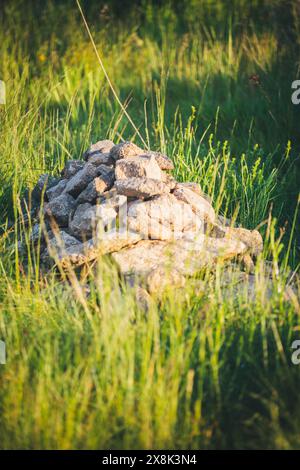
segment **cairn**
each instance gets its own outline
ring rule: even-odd
[[[100,259],[104,255],[109,255],[117,265],[120,273],[128,282],[142,284],[150,294],[159,291],[168,285],[183,286],[187,279],[206,267],[213,265],[219,260],[242,260],[250,270],[254,260],[263,249],[262,238],[258,231],[234,227],[215,213],[211,203],[198,184],[193,182],[177,182],[170,173],[174,168],[172,160],[162,153],[143,150],[133,143],[126,142],[115,145],[111,140],[102,140],[90,146],[84,155],[84,160],[68,160],[59,178],[42,174],[32,192],[31,203],[34,217],[39,217],[31,232],[31,243],[40,243],[42,263],[46,266],[60,265],[63,269],[79,267]]]

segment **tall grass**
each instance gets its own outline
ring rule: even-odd
[[[299,263],[297,204],[298,199],[296,121],[298,110],[290,104],[289,88],[297,69],[275,30],[264,29],[262,25],[239,32],[239,19],[250,14],[247,2],[237,2],[238,18],[231,20],[221,32],[227,7],[221,2],[188,2],[180,17],[171,3],[161,7],[142,2],[142,8],[128,9],[128,16],[121,21],[112,9],[100,11],[92,1],[87,13],[100,21],[90,22],[108,73],[149,147],[167,152],[175,163],[174,177],[182,181],[198,181],[219,213],[248,228],[258,227],[265,239],[264,251],[255,268],[252,292],[248,287],[248,276],[222,264],[191,279],[184,289],[170,289],[152,300],[147,314],[137,304],[134,291],[119,280],[115,266],[105,257],[91,271],[43,274],[20,213],[20,201],[26,188],[32,188],[41,173],[58,174],[68,158],[80,158],[90,142],[101,138],[132,139],[141,144],[109,90],[81,24],[74,3],[47,2],[37,21],[34,3],[24,11],[18,2],[6,2],[0,33],[1,51],[0,78],[6,81],[7,105],[0,108],[0,199],[1,203],[0,274],[0,337],[6,341],[7,365],[0,365],[0,448],[11,448],[299,448],[299,368],[291,363],[291,343],[299,334],[299,285],[290,283],[290,272]],[[17,241],[23,237],[29,258],[28,269],[24,268]],[[262,85],[254,88],[248,79],[250,74],[259,73]],[[266,279],[265,259],[274,277],[271,288]],[[209,11],[206,22],[197,27],[204,11]],[[290,69],[282,66],[289,59]]]

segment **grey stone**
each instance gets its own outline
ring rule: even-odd
[[[96,166],[98,166],[102,164],[109,166],[113,166],[115,164],[115,160],[110,156],[110,153],[104,153],[96,152],[98,153],[94,153],[92,156],[88,157],[88,163],[90,163]]]
[[[48,231],[47,240],[47,247],[42,256],[42,261],[47,264],[53,264],[53,262],[49,262],[49,257],[57,260],[61,260],[70,249],[75,249],[75,247],[79,247],[81,243],[78,240],[67,233],[63,230],[57,231],[53,233]]]
[[[98,174],[97,167],[91,164],[87,163],[82,170],[79,170],[68,182],[66,186],[64,191],[74,197],[77,197],[80,193]]]
[[[71,195],[67,194],[62,194],[46,204],[44,209],[45,215],[48,219],[54,218],[57,224],[61,226],[67,226],[70,212],[75,208],[76,204],[75,200]]]
[[[115,183],[115,187],[118,193],[129,197],[133,197],[145,199],[159,194],[169,193],[170,189],[168,185],[158,180],[143,178],[127,178],[129,179],[117,180]]]
[[[108,178],[104,177],[97,177],[92,180],[88,185],[80,194],[76,200],[77,204],[82,204],[86,202],[95,203],[98,198],[103,197],[103,193],[111,188],[113,181]]]
[[[113,184],[115,180],[115,172],[114,168],[109,167],[105,165],[102,164],[97,167],[97,174],[106,180],[109,187],[111,187]]]
[[[115,174],[117,180],[130,178],[135,177],[142,177],[160,180],[162,179],[162,173],[154,157],[152,156],[138,156],[136,157],[129,157],[125,159],[121,159],[116,162]]]
[[[97,236],[103,232],[109,227],[116,223],[116,217],[117,213],[111,206],[103,204],[93,206],[88,203],[85,203],[78,206],[71,221],[69,226],[72,234],[81,239],[90,239],[93,235]]]
[[[56,185],[47,190],[46,193],[48,201],[50,201],[56,198],[60,195],[61,195],[65,188],[67,183],[67,179],[63,179]]]
[[[68,179],[69,179],[73,176],[80,170],[84,167],[85,163],[83,161],[77,160],[68,160],[65,164],[63,171],[62,169],[62,174],[63,178]]]
[[[84,154],[84,159],[87,160],[94,155],[98,153],[109,153],[112,147],[113,148],[114,147],[114,143],[110,140],[101,140],[91,145],[89,148]]]
[[[30,235],[30,240],[35,246],[38,242],[43,243],[44,239],[44,235],[43,230],[41,226],[41,224],[37,223],[33,225]]]
[[[32,198],[36,200],[36,201],[40,201],[44,190],[44,192],[56,185],[60,182],[60,178],[53,177],[47,174],[42,174],[39,178],[32,192]]]
[[[145,151],[140,148],[135,144],[131,142],[127,141],[126,140],[125,142],[118,144],[111,148],[110,152],[110,156],[115,160],[118,160],[122,158],[127,158],[141,155],[145,154]]]

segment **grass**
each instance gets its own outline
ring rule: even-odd
[[[295,2],[255,2],[234,1],[234,13],[224,1],[185,2],[179,15],[173,1],[160,6],[147,2],[129,2],[125,17],[114,1],[106,8],[95,2],[82,2],[108,73],[149,147],[167,152],[175,163],[174,176],[181,181],[198,181],[220,213],[251,229],[258,226],[265,240],[264,251],[255,269],[256,297],[252,298],[242,289],[237,296],[234,282],[222,289],[227,270],[222,265],[191,280],[183,291],[170,289],[159,299],[154,299],[146,316],[136,303],[133,292],[118,280],[116,269],[104,258],[86,278],[40,274],[39,260],[26,241],[31,255],[28,271],[24,269],[16,241],[28,233],[18,216],[20,200],[26,188],[32,188],[42,172],[58,173],[68,158],[80,158],[90,142],[107,137],[117,142],[122,138],[141,143],[114,99],[96,61],[74,2],[47,1],[43,9],[34,2],[6,2],[2,13],[0,33],[1,52],[0,78],[6,82],[7,104],[0,108],[0,202],[1,206],[0,271],[0,338],[6,341],[7,365],[0,365],[0,448],[43,448],[275,448],[294,449],[300,447],[299,366],[291,365],[291,343],[299,337],[299,284],[288,301],[284,292],[290,270],[298,270],[299,257],[298,186],[299,177],[298,108],[290,103],[291,82],[298,77],[297,51],[300,41]],[[274,290],[268,295],[262,264],[267,258],[275,275]],[[258,73],[261,85],[251,85],[249,75]],[[83,291],[88,280],[92,294],[86,299]]]

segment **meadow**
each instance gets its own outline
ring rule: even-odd
[[[6,104],[0,106],[0,339],[6,342],[7,362],[0,366],[0,449],[109,449],[164,448],[201,449],[255,448],[296,449],[300,448],[300,366],[291,362],[293,340],[300,339],[299,264],[299,212],[300,144],[299,137],[300,107],[291,103],[291,83],[299,78],[300,14],[298,1],[236,1],[200,0],[155,2],[147,1],[81,2],[98,49],[112,83],[146,143],[153,149],[167,153],[175,163],[174,176],[181,181],[197,181],[221,214],[250,229],[258,228],[264,239],[264,249],[255,267],[256,296],[250,298],[246,288],[237,292],[233,281],[223,290],[224,265],[202,272],[182,290],[168,289],[160,299],[154,299],[147,315],[136,303],[132,290],[119,280],[115,266],[102,257],[95,270],[68,278],[53,271],[45,275],[40,272],[39,257],[32,249],[21,213],[21,201],[27,188],[32,189],[41,173],[58,174],[67,159],[80,158],[91,143],[107,137],[117,143],[124,139],[143,145],[119,106],[96,59],[75,1],[50,1],[40,2],[11,0],[2,2],[0,17],[0,78],[6,84]],[[27,241],[29,263],[25,268],[17,245],[21,234]],[[270,295],[263,276],[266,259],[273,274],[273,289]],[[83,292],[88,281],[92,290],[89,298]]]

